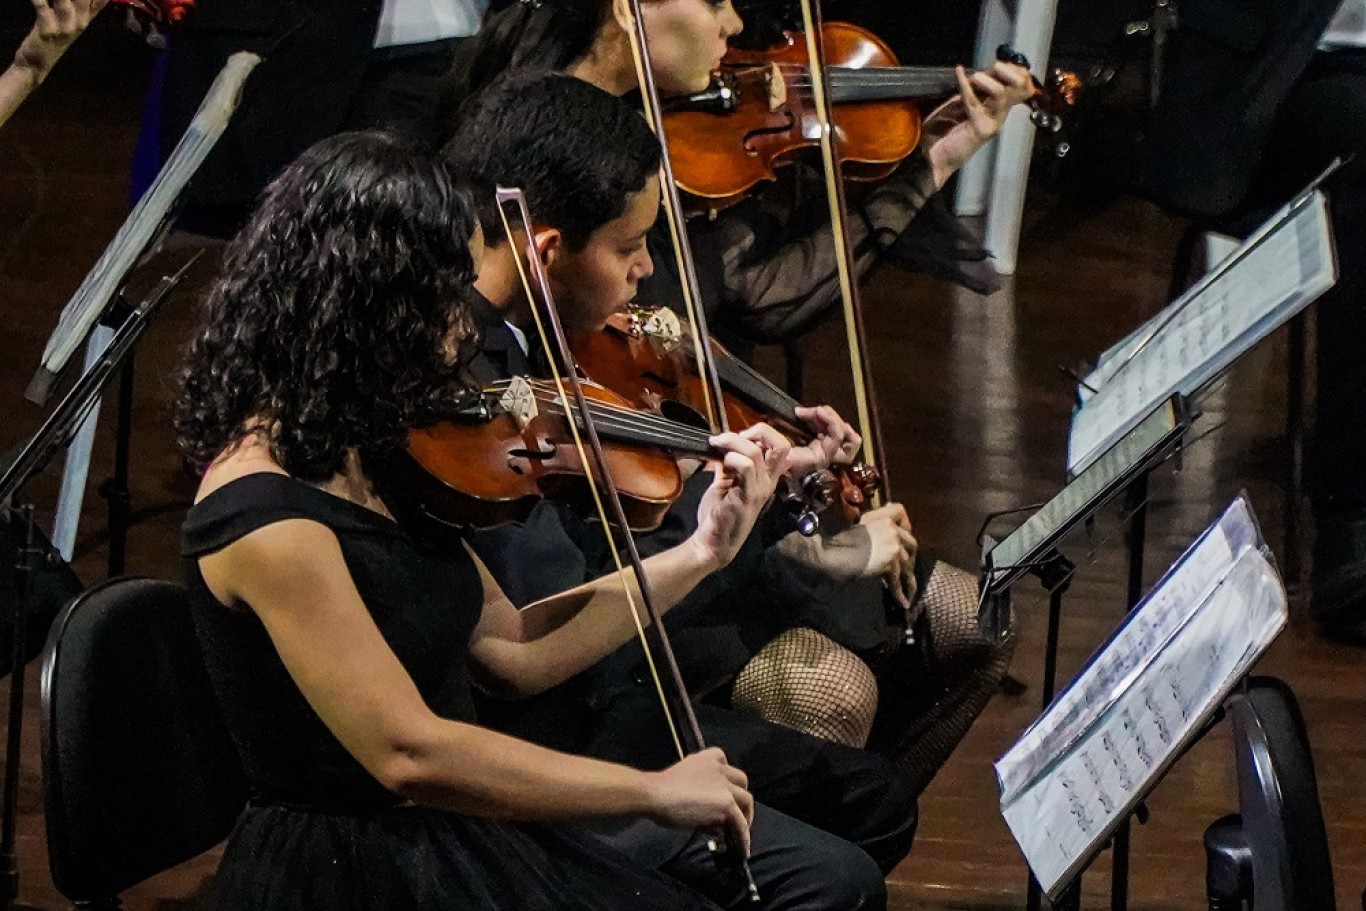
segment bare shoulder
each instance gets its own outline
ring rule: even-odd
[[[195,496],[196,504],[215,491],[231,482],[252,474],[270,473],[288,476],[287,472],[276,462],[267,445],[256,437],[246,437],[218,457],[203,474]]]
[[[316,590],[332,577],[347,578],[339,543],[334,533],[322,523],[306,518],[290,518],[277,521],[253,530],[219,550],[199,558],[199,569],[210,590],[221,603],[228,605],[246,603],[255,605],[264,600],[292,592]],[[197,503],[233,481],[255,474],[288,475],[271,456],[268,447],[249,437],[215,461],[204,474],[195,498]]]

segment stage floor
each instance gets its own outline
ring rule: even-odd
[[[1038,191],[1029,202],[1018,277],[989,299],[919,276],[884,268],[867,285],[871,352],[888,438],[884,458],[896,496],[907,504],[921,545],[964,568],[976,565],[975,535],[986,514],[1044,500],[1063,483],[1065,437],[1075,386],[1059,369],[1090,359],[1163,304],[1172,252],[1183,225],[1146,204],[1123,198],[1101,207],[1071,205]],[[126,49],[110,54],[78,53],[0,133],[0,315],[5,337],[0,367],[0,449],[25,439],[43,415],[21,397],[61,309],[127,214],[127,182],[147,72],[139,56]],[[1009,910],[1024,906],[1025,865],[999,814],[992,763],[1037,714],[1047,599],[1027,581],[1016,588],[1020,635],[1013,673],[1030,688],[1019,697],[998,696],[922,798],[920,830],[913,853],[891,876],[892,908]],[[1189,450],[1179,472],[1158,471],[1151,488],[1146,575],[1150,583],[1241,488],[1249,492],[1269,542],[1284,561],[1282,469],[1287,338],[1282,330],[1261,346],[1203,400],[1197,434],[1220,427]],[[1303,590],[1296,590],[1292,623],[1257,670],[1286,679],[1299,697],[1312,739],[1342,908],[1356,907],[1366,880],[1366,794],[1357,777],[1366,769],[1362,653],[1323,641],[1305,618]],[[1134,831],[1130,908],[1150,911],[1205,908],[1202,833],[1209,822],[1237,808],[1229,735],[1221,725],[1177,764],[1150,799],[1151,822]],[[129,543],[128,572],[179,578],[178,525],[193,489],[173,448],[167,409],[178,352],[194,320],[192,300],[172,299],[138,352],[132,486],[135,526]],[[1065,607],[1059,670],[1066,680],[1123,616],[1127,563],[1116,507],[1066,548],[1079,568]],[[63,907],[46,871],[40,791],[36,663],[30,667],[20,818],[22,898],[43,908]],[[95,487],[111,468],[113,422],[108,411],[100,430],[75,566],[87,583],[103,578],[108,525]],[[806,345],[808,399],[842,405],[849,383],[840,325],[831,322]],[[193,908],[214,867],[211,855],[140,886],[127,896],[131,909]],[[1109,853],[1105,853],[1084,880],[1086,908],[1108,905]],[[55,498],[54,469],[28,489],[46,521]],[[762,352],[761,365],[781,377],[777,352]]]

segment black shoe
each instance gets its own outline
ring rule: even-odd
[[[1313,618],[1323,624],[1342,627],[1366,623],[1366,510],[1320,514],[1316,521],[1317,532],[1314,544],[1311,607]]]

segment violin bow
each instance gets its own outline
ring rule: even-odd
[[[660,613],[653,597],[637,545],[609,467],[547,279],[535,245],[532,223],[521,189],[497,187],[496,194],[501,220],[515,251],[517,239],[504,206],[514,205],[527,240],[526,263],[515,256],[519,278],[529,299],[537,333],[547,359],[557,394],[565,405],[571,437],[585,470],[585,477],[635,625],[679,758],[706,748],[705,740]],[[746,858],[737,858],[752,902],[761,900]],[[671,688],[666,690],[645,623],[647,618]],[[730,848],[713,838],[709,846],[720,855]],[[628,558],[624,563],[613,526],[619,531]],[[533,278],[545,311],[543,319],[532,285]],[[634,575],[636,590],[632,590],[626,564]],[[582,422],[582,433],[575,418],[574,409]],[[681,716],[682,724],[675,720],[675,713]]]
[[[814,0],[799,0],[803,17],[813,100],[819,128],[819,141],[834,239],[837,275],[840,286],[859,428],[863,441],[864,458],[867,463],[881,467],[877,487],[872,496],[872,507],[881,506],[883,500],[890,499],[886,464],[878,460],[884,451],[881,423],[877,410],[874,381],[867,356],[867,341],[863,306],[853,267],[854,260],[847,224],[847,205],[841,167],[836,148],[831,104],[829,98],[824,49],[821,37],[822,22],[819,9]]]
[[[650,128],[657,136],[661,149],[660,186],[678,271],[685,311],[692,326],[694,354],[704,379],[703,388],[708,415],[714,431],[725,432],[730,429],[724,406],[723,388],[710,343],[710,335],[681,203],[669,153],[668,142],[663,126],[661,101],[653,71],[640,0],[615,0],[621,4],[632,22],[627,32],[642,98],[643,113]]]

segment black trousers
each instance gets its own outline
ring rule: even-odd
[[[909,853],[918,817],[915,799],[906,789],[889,761],[876,754],[805,735],[729,709],[703,704],[697,707],[699,721],[708,745],[722,748],[731,764],[745,772],[756,800],[776,811],[858,847],[885,874]],[[639,768],[658,769],[678,759],[666,730],[662,711],[652,687],[643,684],[636,689],[617,694],[608,705],[600,706],[575,751]],[[764,850],[756,831],[753,845],[757,853]]]
[[[868,855],[852,843],[757,803],[751,828],[752,848],[749,865],[764,911],[878,911],[887,905],[883,874]],[[637,862],[670,876],[721,907],[735,911],[754,908],[743,873],[732,853],[716,853],[707,836],[666,827],[646,819],[634,818],[626,821],[592,823],[580,826]]]

